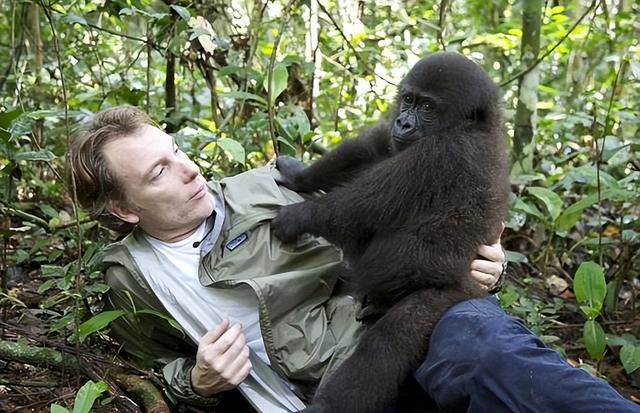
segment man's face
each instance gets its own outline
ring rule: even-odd
[[[157,128],[149,125],[144,125],[133,135],[114,139],[102,149],[110,170],[123,187],[126,198],[126,203],[114,203],[112,213],[127,222],[136,223],[148,234],[162,240],[171,242],[187,238],[212,212],[215,205],[215,198],[208,192],[205,181],[196,165],[181,151],[176,147],[171,137]]]

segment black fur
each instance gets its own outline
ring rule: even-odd
[[[304,232],[321,236],[342,248],[352,269],[349,280],[357,293],[367,298],[367,304],[383,316],[368,329],[352,356],[321,386],[306,412],[353,413],[382,411],[395,400],[400,386],[424,359],[433,327],[444,311],[457,302],[486,294],[469,279],[470,265],[479,246],[493,243],[499,236],[508,204],[508,166],[502,130],[502,110],[500,91],[478,65],[456,53],[437,53],[417,63],[401,83],[391,121],[383,120],[353,140],[348,140],[307,169],[291,158],[279,158],[278,162],[285,184],[299,191],[322,189],[330,192],[312,200],[284,207],[272,223],[274,234],[284,241],[291,241]]]

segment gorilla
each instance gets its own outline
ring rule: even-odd
[[[499,236],[508,207],[509,189],[508,165],[502,127],[501,92],[480,66],[457,53],[436,53],[420,60],[400,83],[393,113],[354,139],[345,141],[308,168],[294,158],[278,157],[277,164],[284,185],[298,191],[325,190],[321,196],[283,207],[271,224],[275,235],[284,242],[291,242],[304,232],[323,237],[342,249],[349,267],[348,282],[358,297],[365,298],[364,314],[373,320],[353,353],[319,388],[306,412],[353,413],[382,411],[394,402],[402,385],[425,358],[432,329],[445,310],[465,299],[483,296],[487,293],[469,279],[469,268],[479,246],[493,243]]]

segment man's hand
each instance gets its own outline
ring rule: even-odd
[[[230,325],[229,320],[225,320],[207,333],[200,339],[196,357],[196,363],[191,372],[191,380],[193,391],[202,396],[207,397],[219,392],[229,390],[239,385],[247,376],[250,372],[252,367],[249,358],[249,349],[246,344],[244,335],[239,324]]]
[[[490,290],[499,280],[504,271],[506,259],[504,252],[499,241],[492,245],[484,245],[479,247],[477,254],[484,259],[475,259],[471,264],[471,276],[477,283],[487,290]]]

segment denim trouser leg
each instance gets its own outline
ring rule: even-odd
[[[416,380],[445,412],[492,413],[510,412],[537,413],[556,412],[579,413],[609,412],[614,413],[640,412],[640,406],[622,397],[609,384],[581,369],[570,366],[559,353],[548,348],[517,319],[506,314],[492,298],[471,300],[460,303],[447,311],[434,330],[426,360],[415,373]]]

